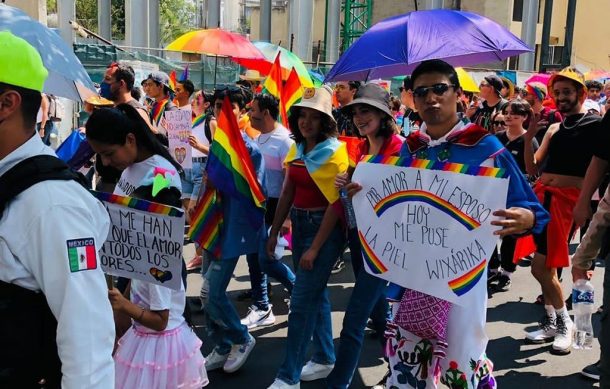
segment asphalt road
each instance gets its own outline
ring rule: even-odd
[[[487,331],[489,338],[487,353],[494,363],[494,369],[499,388],[537,389],[542,388],[556,389],[560,388],[579,389],[600,386],[578,374],[583,367],[599,359],[599,344],[595,341],[593,350],[574,350],[567,356],[558,356],[550,354],[551,344],[533,345],[524,343],[525,331],[534,329],[538,320],[543,313],[543,306],[533,304],[540,288],[527,267],[519,267],[513,278],[512,288],[507,292],[495,293],[489,298]],[[274,325],[251,330],[258,342],[245,365],[235,374],[226,374],[221,370],[209,372],[210,383],[208,389],[227,389],[240,388],[265,389],[272,383],[283,358],[287,331],[287,307],[283,300],[288,296],[282,286],[272,280],[272,294],[270,298],[276,318]],[[386,367],[380,356],[378,341],[368,334],[365,342],[358,371],[353,379],[352,388],[365,388],[374,385],[384,374]],[[338,274],[331,276],[328,286],[332,302],[333,316],[333,334],[337,345],[344,311],[351,293],[353,282],[353,274],[348,260],[348,267]],[[249,306],[248,302],[238,302],[234,300],[240,292],[250,288],[246,260],[241,258],[228,289],[240,315],[245,315]],[[214,345],[207,339],[201,314],[196,314],[194,318],[199,336],[205,341],[201,351],[207,356]],[[593,281],[596,292],[596,305],[600,305],[604,266],[603,262],[598,264]],[[194,273],[188,276],[188,296],[198,296],[201,283],[201,275]],[[563,279],[564,293],[569,293],[572,286],[568,268]],[[323,381],[300,384],[305,389],[324,388]],[[190,259],[193,255],[193,246],[188,244],[185,248],[185,258]],[[594,314],[594,327],[596,337],[599,330],[599,314]],[[194,310],[200,309],[197,299],[193,297],[188,300]],[[284,257],[286,263],[291,264],[290,257]]]

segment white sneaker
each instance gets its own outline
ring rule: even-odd
[[[278,378],[274,379],[276,380],[266,389],[300,389],[300,383],[297,383],[293,385],[291,385],[283,381]]]
[[[326,378],[334,368],[334,364],[330,365],[325,365],[316,363],[310,360],[302,369],[301,374],[301,378],[300,376],[301,381],[312,381],[320,379]]]
[[[239,344],[233,345],[226,361],[223,366],[223,370],[228,373],[232,373],[236,371],[243,366],[256,343],[255,339],[252,335],[248,334],[249,340],[243,344]]]
[[[539,323],[540,329],[526,334],[526,339],[533,343],[542,343],[553,339],[556,335],[557,326],[556,325],[556,320],[551,319],[549,316],[545,315]]]
[[[573,334],[574,324],[571,320],[566,324],[561,318],[557,318],[557,328],[555,337],[552,346],[553,352],[559,354],[566,354],[570,353],[570,351],[573,339]]]
[[[229,354],[219,354],[215,348],[209,355],[205,357],[206,361],[205,367],[207,371],[210,371],[223,367],[223,366],[227,360]]]
[[[271,325],[275,323],[275,317],[271,309],[271,304],[267,310],[262,310],[253,304],[249,309],[247,316],[241,320],[241,324],[246,326],[250,329],[255,328],[261,326]]]

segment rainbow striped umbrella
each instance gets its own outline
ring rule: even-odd
[[[165,49],[174,51],[198,53],[214,56],[225,56],[234,59],[242,59],[265,60],[265,56],[244,36],[218,28],[214,29],[209,29],[197,30],[186,33],[179,37],[168,45]]]
[[[590,80],[601,80],[610,79],[610,72],[600,69],[596,69],[588,72],[584,74],[585,78],[585,80],[589,81]]]
[[[252,44],[264,55],[265,59],[237,58],[236,62],[248,69],[258,70],[262,75],[268,75],[279,51],[280,55],[280,65],[282,69],[282,79],[286,81],[292,68],[294,67],[299,77],[299,79],[303,87],[312,87],[315,86],[307,69],[299,57],[292,52],[280,46],[266,42],[261,41],[257,41]]]

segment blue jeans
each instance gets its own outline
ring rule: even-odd
[[[227,288],[236,266],[239,257],[219,260],[214,260],[210,263],[208,271],[205,276],[209,287],[208,297],[205,306],[207,317],[208,334],[215,343],[217,352],[221,354],[225,354],[229,353],[232,345],[246,343],[249,338],[247,327],[240,323],[240,318],[234,306],[229,299],[226,293]]]
[[[300,382],[300,376],[310,341],[313,337],[313,352],[312,361],[321,364],[334,364],[335,358],[332,333],[331,312],[331,307],[328,295],[327,284],[333,265],[343,248],[344,236],[338,223],[321,248],[315,261],[312,270],[304,270],[298,266],[301,257],[311,245],[320,227],[325,211],[308,211],[292,209],[291,214],[293,230],[293,258],[296,271],[296,280],[292,292],[286,346],[286,353],[284,361],[278,372],[278,378],[287,383],[292,385]]]
[[[258,253],[248,254],[247,258],[250,278],[252,291],[252,297],[255,304],[258,308],[264,310],[268,309],[269,304],[267,287],[268,275],[280,282],[291,294],[296,277],[290,268],[279,259],[274,259],[269,257],[266,252],[266,245],[268,240],[267,227],[263,226],[263,237],[260,242]]]
[[[327,388],[348,388],[357,368],[361,352],[367,319],[373,312],[372,318],[384,319],[382,321],[372,320],[381,341],[385,340],[384,334],[387,310],[387,304],[379,304],[380,299],[385,300],[384,293],[388,282],[371,275],[362,268],[357,277],[352,294],[345,313],[336,362],[333,370],[327,378]]]

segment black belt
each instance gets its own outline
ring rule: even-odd
[[[301,215],[306,216],[324,214],[326,211],[326,209],[315,210],[303,209],[293,207],[292,209],[291,207],[291,213],[295,215]]]
[[[203,163],[207,161],[208,157],[192,157],[192,162],[199,163]]]

